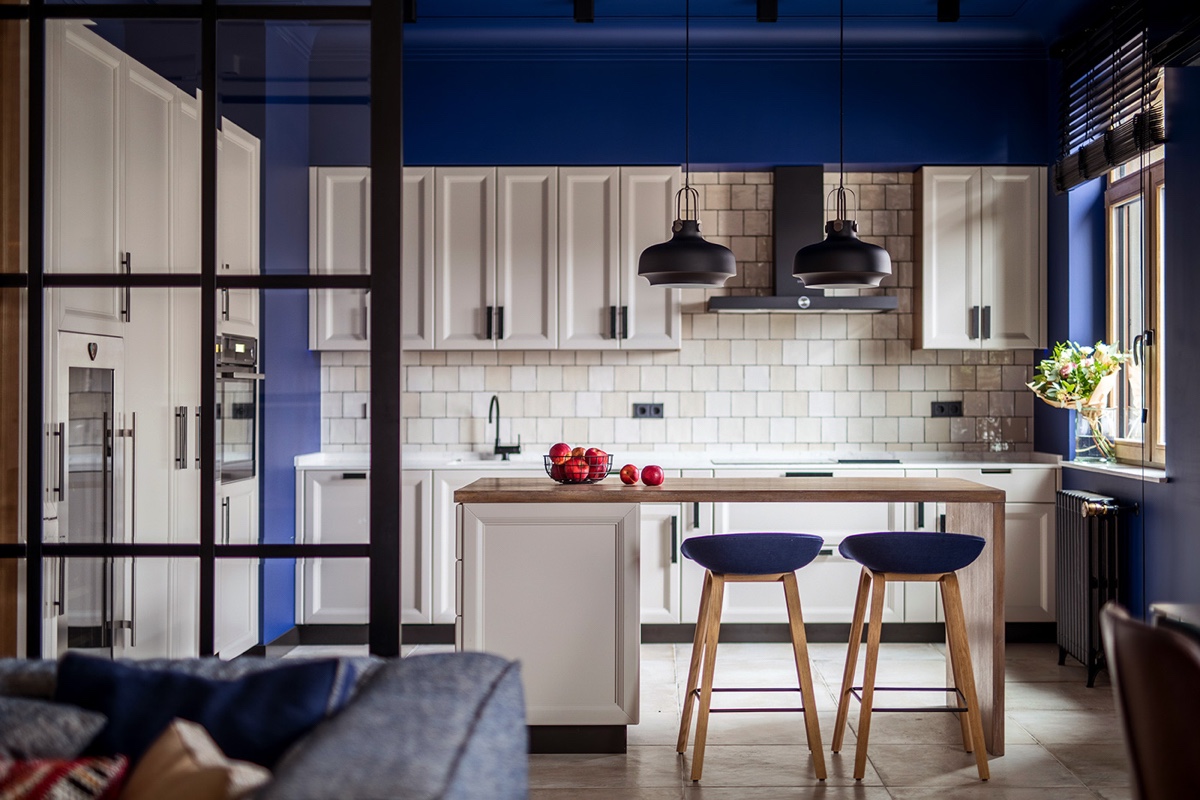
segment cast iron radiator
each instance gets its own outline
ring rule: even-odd
[[[1087,667],[1087,687],[1094,686],[1096,674],[1104,665],[1104,652],[1099,630],[1099,611],[1107,601],[1117,601],[1120,588],[1120,539],[1122,535],[1120,516],[1121,506],[1114,498],[1077,490],[1059,490],[1056,496],[1056,619],[1060,666],[1068,653]]]

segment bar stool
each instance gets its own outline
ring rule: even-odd
[[[850,535],[838,547],[842,555],[863,565],[850,634],[849,649],[839,698],[832,749],[835,754],[841,750],[848,713],[849,700],[852,695],[861,701],[854,774],[856,781],[864,777],[872,711],[944,710],[959,713],[964,749],[975,754],[980,780],[989,780],[989,770],[960,593],[955,572],[973,563],[982,551],[986,540],[972,535],[935,532],[882,532]],[[888,581],[939,582],[946,619],[946,630],[954,687],[876,687],[875,682],[885,590]],[[874,691],[933,691],[956,694],[966,706],[924,709],[873,708]],[[869,591],[871,609],[863,687],[852,687]]]
[[[808,747],[812,754],[816,776],[823,781],[826,774],[805,634],[795,571],[808,564],[817,556],[824,541],[820,536],[794,533],[738,533],[696,537],[684,541],[680,552],[706,569],[690,663],[687,687],[677,746],[678,753],[686,752],[692,714],[697,696],[700,702],[693,753],[692,780],[697,782],[701,778],[709,712],[800,712],[804,714]],[[781,582],[783,586],[802,701],[801,708],[744,708],[710,709],[712,692],[795,692],[794,688],[716,688],[712,687],[725,583],[736,582]],[[704,679],[698,688],[702,667]]]

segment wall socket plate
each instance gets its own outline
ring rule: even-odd
[[[963,414],[961,401],[935,401],[931,403],[931,417],[961,417]]]
[[[660,419],[664,418],[664,409],[662,403],[634,403],[632,416],[635,418],[645,418]]]

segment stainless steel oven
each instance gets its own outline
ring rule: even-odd
[[[217,467],[220,483],[224,484],[255,478],[257,471],[260,382],[265,376],[258,372],[258,343],[256,338],[231,335],[220,335],[217,342],[216,448]]]

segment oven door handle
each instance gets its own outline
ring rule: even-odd
[[[218,372],[217,377],[221,379],[240,380],[265,380],[266,376],[265,373],[235,372]]]

